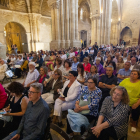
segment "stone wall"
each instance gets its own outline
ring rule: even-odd
[[[140,18],[139,14],[140,10],[140,0],[133,0],[135,1],[129,0],[123,0],[122,18],[121,28],[121,32],[126,26],[130,28],[132,32],[132,38],[131,45],[138,45],[139,30],[140,28]]]
[[[42,16],[38,22],[38,26],[39,28],[38,29],[39,33],[38,31],[39,43],[38,41],[39,44],[37,46],[37,50],[40,49],[46,50],[50,50],[50,43],[52,39],[51,28],[51,18],[43,16]]]

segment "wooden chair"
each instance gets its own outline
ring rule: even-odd
[[[51,129],[55,131],[59,134],[65,139],[63,140],[70,140],[69,136],[67,135],[68,134],[64,132],[61,128],[56,125],[52,123],[51,122],[50,129]]]

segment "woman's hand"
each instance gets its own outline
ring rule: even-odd
[[[44,84],[45,87],[47,85],[47,81],[44,81],[43,85]]]
[[[92,133],[98,138],[99,137],[102,130],[103,129],[99,126],[94,126],[96,127],[90,128],[92,129]]]
[[[4,113],[3,116],[11,116],[11,115],[8,111],[5,115]]]
[[[17,134],[12,138],[9,140],[19,140],[20,139],[20,135],[18,134]]]
[[[5,108],[4,107],[3,111],[7,112],[11,110],[9,108]]]

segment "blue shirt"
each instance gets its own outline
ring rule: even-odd
[[[47,119],[48,119],[50,114],[50,110],[48,105],[40,96],[40,99],[34,104],[30,101],[28,104],[25,114],[23,116],[17,131],[17,134],[21,134],[23,137],[23,139],[21,140],[40,140],[40,137],[43,135],[45,127],[46,127]]]
[[[120,69],[118,73],[119,74],[122,76],[130,76],[131,70],[130,69],[127,71],[126,72],[124,68],[122,69]],[[119,82],[124,81],[122,79],[118,78],[118,82],[121,83]]]
[[[96,86],[96,90],[92,91],[88,90],[88,87],[87,86],[85,87],[81,90],[78,98],[77,100],[78,102],[83,94],[83,98],[84,100],[88,99],[89,95],[91,99],[91,102],[88,106],[90,111],[89,115],[92,115],[96,117],[98,115],[98,111],[99,103],[101,99],[102,95],[102,91],[98,88]],[[84,94],[85,93],[87,94]]]
[[[79,63],[78,61],[77,63],[73,63],[72,65],[72,69],[73,71],[77,71],[77,66]]]

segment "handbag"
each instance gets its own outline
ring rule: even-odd
[[[91,102],[91,97],[89,96],[87,100],[84,100],[83,96],[87,93],[83,93],[85,94],[82,94],[80,98],[79,105],[80,106],[82,107],[83,106],[89,105]],[[90,112],[90,110],[84,110],[78,113],[81,113],[79,114],[88,115]]]
[[[0,120],[2,120],[8,122],[12,121],[13,119],[13,117],[12,116],[8,116],[0,115]]]

